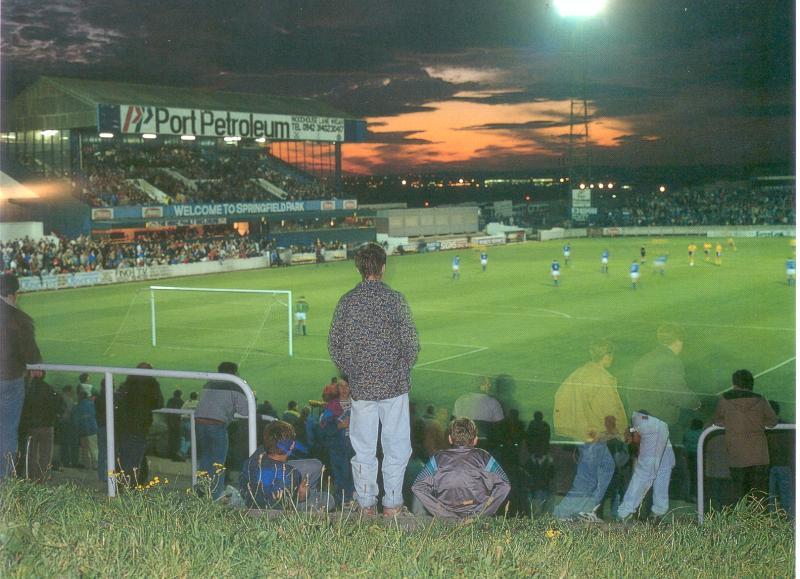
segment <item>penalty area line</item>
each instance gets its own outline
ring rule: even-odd
[[[795,360],[796,360],[796,355],[774,366],[755,375],[754,378],[758,378],[767,374]]]
[[[430,361],[420,364],[415,365],[415,368],[422,368],[434,364],[454,359],[484,351],[488,349],[488,347],[482,346],[471,350],[450,356],[445,357]]]
[[[788,364],[796,360],[796,356],[794,356],[761,372],[753,376],[754,378],[758,378],[763,376]],[[731,388],[727,388],[717,393],[718,396],[729,390]]]

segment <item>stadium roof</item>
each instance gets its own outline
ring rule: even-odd
[[[34,83],[12,100],[7,121],[7,130],[15,131],[24,130],[81,128],[97,126],[97,105],[134,105],[274,114],[321,116],[354,119],[352,115],[316,100],[301,98],[293,98],[247,93],[239,93],[198,89],[42,76]]]

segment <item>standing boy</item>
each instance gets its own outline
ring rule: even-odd
[[[402,489],[405,470],[411,453],[409,405],[408,394],[411,387],[411,371],[419,351],[417,332],[405,298],[382,281],[386,265],[386,253],[380,245],[371,243],[359,249],[355,257],[355,264],[363,280],[339,300],[333,317],[328,340],[329,354],[341,373],[349,378],[352,401],[350,425],[350,437],[355,456],[351,460],[357,500],[364,514],[374,514],[379,492],[377,481],[378,468],[377,445],[380,427],[383,456],[382,469],[384,492],[382,503],[384,516],[397,516],[403,509]]]

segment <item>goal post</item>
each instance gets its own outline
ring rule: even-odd
[[[219,293],[250,294],[259,294],[286,295],[287,301],[288,356],[293,357],[293,321],[292,314],[293,310],[292,293],[290,290],[260,290],[242,289],[210,288],[185,287],[165,286],[149,286],[150,291],[151,321],[151,339],[153,348],[157,345],[157,325],[156,302],[155,296],[157,291],[194,292]]]

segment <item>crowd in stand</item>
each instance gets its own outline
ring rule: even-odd
[[[232,233],[225,235],[201,235],[189,230],[176,230],[168,233],[162,232],[138,236],[134,242],[120,242],[81,236],[73,240],[52,236],[45,237],[37,241],[27,238],[0,243],[0,271],[11,272],[20,277],[114,269],[138,266],[169,265],[261,256],[264,252],[261,243],[253,238]]]
[[[794,191],[771,191],[757,192],[747,188],[719,187],[715,188],[688,188],[662,193],[636,193],[625,197],[618,208],[599,208],[598,225],[611,226],[633,225],[638,226],[744,225],[781,225],[794,224],[796,216]]]
[[[238,151],[210,152],[185,147],[165,146],[157,148],[98,148],[88,145],[82,149],[83,172],[75,177],[73,184],[81,199],[94,207],[109,207],[127,205],[151,205],[160,203],[139,188],[132,180],[142,179],[168,196],[170,203],[191,204],[225,202],[275,201],[277,197],[263,187],[259,180],[265,180],[283,190],[286,200],[329,198],[330,194],[322,182],[310,178],[302,179],[277,170],[269,165],[263,153]]]

